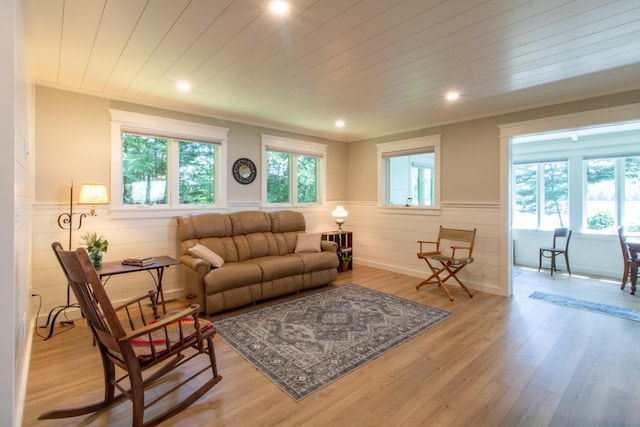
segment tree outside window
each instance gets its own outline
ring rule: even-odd
[[[270,151],[267,154],[267,203],[290,203],[290,193],[291,189],[289,184],[290,180],[290,155],[285,153]]]
[[[301,204],[318,203],[318,189],[317,187],[319,158],[314,156],[302,155],[272,151],[267,151],[267,202],[277,204],[286,204],[294,200]],[[292,169],[292,165],[295,165],[295,169]]]
[[[536,229],[534,228],[551,229],[562,227],[569,227],[568,220],[569,215],[568,204],[568,162],[563,160],[558,162],[548,162],[514,165],[513,172],[515,181],[514,190],[514,202],[513,217],[514,227]]]
[[[123,204],[167,204],[168,151],[168,143],[167,139],[150,136],[127,134],[122,133],[122,190]]]
[[[215,191],[215,169],[216,145],[207,143],[179,141],[179,204],[211,204],[215,203],[216,196]]]
[[[614,232],[618,224],[625,225],[625,231],[634,232],[640,231],[640,157],[632,157],[608,159],[594,159],[585,161],[587,187],[586,196],[586,215],[587,229],[593,231]]]
[[[215,204],[215,168],[216,144],[182,141],[153,136],[147,136],[122,133],[122,199],[123,205],[136,205],[140,204],[149,205],[168,204],[170,177],[169,159],[172,147],[177,147],[178,159],[178,170],[177,175],[178,187],[178,199],[180,204]]]
[[[291,205],[305,205],[322,204],[324,200],[323,190],[324,185],[326,146],[327,145],[262,134],[263,165],[263,203],[268,204]]]
[[[623,223],[627,232],[640,232],[640,157],[629,157],[625,159],[624,186],[624,196]]]

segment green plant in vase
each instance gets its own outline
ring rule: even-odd
[[[341,271],[347,271],[348,269],[349,264],[352,260],[352,256],[350,252],[345,252],[340,255],[341,264]]]
[[[96,232],[87,232],[81,237],[87,248],[87,250],[95,268],[102,266],[102,254],[107,251],[109,243],[102,235],[98,236]]]

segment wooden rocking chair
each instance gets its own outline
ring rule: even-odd
[[[80,248],[75,251],[64,251],[60,243],[55,242],[52,246],[92,332],[100,351],[104,374],[104,400],[82,407],[50,411],[41,415],[38,419],[54,419],[72,417],[89,414],[110,406],[127,398],[131,399],[133,408],[132,426],[155,426],[182,411],[202,396],[222,379],[217,370],[213,342],[215,331],[213,323],[198,318],[199,307],[193,304],[190,308],[157,317],[155,291],[150,291],[147,295],[133,299],[117,307],[113,306],[93,266],[86,249]],[[196,371],[188,370],[189,376],[169,390],[158,391],[159,395],[145,405],[145,389],[157,380],[200,355],[207,356],[207,363]],[[178,393],[172,392],[209,370],[210,378],[193,391],[189,387],[190,394],[149,421],[144,421],[145,409],[164,400],[172,401]],[[116,366],[124,371],[124,375],[116,379]],[[153,313],[145,308],[145,299],[151,305]],[[120,393],[115,395],[116,387]]]
[[[472,257],[476,233],[476,229],[470,230],[465,230],[446,228],[440,226],[437,241],[418,241],[419,247],[418,258],[425,260],[429,268],[431,275],[416,286],[416,290],[427,284],[437,284],[445,293],[449,297],[450,301],[454,300],[452,295],[444,283],[452,277],[470,297],[474,297],[472,293],[456,275],[461,270],[466,266],[474,262],[474,258]],[[443,253],[441,246],[442,242],[449,242],[453,244],[450,248],[450,253]],[[424,245],[427,244],[435,245],[435,250],[431,251],[424,251]],[[440,277],[446,274],[445,278]]]

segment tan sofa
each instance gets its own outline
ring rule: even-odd
[[[205,313],[210,314],[246,305],[258,301],[328,284],[336,279],[339,261],[336,254],[337,246],[334,242],[320,240],[318,235],[305,234],[299,238],[299,233],[305,232],[306,224],[303,214],[293,211],[266,212],[254,211],[246,211],[227,214],[211,213],[190,214],[177,218],[177,234],[181,252],[180,259],[184,276],[184,283],[188,298],[193,299]],[[216,263],[222,263],[221,267],[215,268]],[[309,240],[313,242],[310,249],[308,244]]]

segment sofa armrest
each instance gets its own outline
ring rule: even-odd
[[[322,240],[321,243],[321,249],[322,251],[326,251],[334,253],[337,253],[338,245],[336,242],[332,241]]]
[[[203,275],[207,273],[211,270],[211,266],[208,262],[201,258],[195,257],[191,255],[181,255],[179,259],[182,264],[189,268],[196,271],[202,269],[203,269]]]
[[[179,259],[182,265],[183,279],[183,284],[187,299],[192,303],[198,304],[203,310],[206,309],[204,297],[204,276],[211,271],[211,267],[209,263],[200,258],[188,255],[181,255]]]

